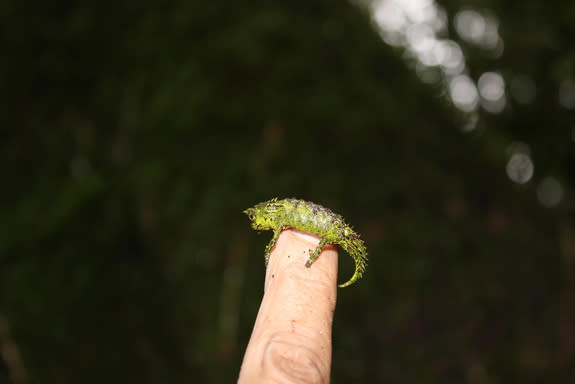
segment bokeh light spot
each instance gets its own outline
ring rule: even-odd
[[[374,16],[375,20],[380,27],[387,31],[400,31],[404,29],[407,23],[406,15],[400,7],[395,3],[391,1],[382,1],[375,9]]]
[[[541,204],[549,208],[553,207],[559,204],[563,197],[563,188],[560,182],[556,179],[552,177],[547,177],[542,180],[538,186],[537,191],[537,196]]]
[[[559,103],[564,107],[568,109],[575,109],[575,81],[570,79],[561,81],[563,82],[560,84],[559,93]]]
[[[484,15],[474,10],[464,10],[457,13],[454,18],[454,23],[455,29],[462,39],[488,50],[495,50],[498,57],[502,52],[503,42],[498,31],[498,20],[494,17],[490,15]]]
[[[455,28],[459,35],[464,39],[473,42],[479,43],[485,34],[486,24],[485,20],[481,14],[473,10],[465,10],[457,13],[454,19]]]
[[[492,72],[486,72],[479,77],[478,84],[479,92],[482,97],[487,100],[492,101],[496,101],[500,99],[504,96],[504,90],[505,84],[503,78],[500,74]]]
[[[454,105],[462,111],[469,112],[473,111],[477,107],[478,97],[478,92],[472,80],[467,75],[460,75],[451,80],[449,85],[450,95]]]
[[[464,58],[463,53],[461,49],[458,44],[453,41],[449,40],[438,41],[434,50],[435,54],[438,56],[440,64],[441,64],[447,74],[455,75],[461,73],[465,67],[464,62]]]
[[[520,184],[524,184],[528,182],[533,177],[534,171],[534,166],[530,156],[526,153],[517,152],[513,154],[510,158],[507,164],[506,169],[507,174],[510,179],[514,182]]]
[[[505,83],[503,78],[500,74],[492,72],[486,72],[479,77],[478,84],[479,93],[482,98],[481,106],[487,111],[493,113],[500,113],[504,108],[506,104],[505,93]]]
[[[413,24],[406,30],[406,35],[407,41],[412,49],[416,52],[426,52],[430,50],[433,46],[435,41],[433,29],[429,25],[423,24]]]

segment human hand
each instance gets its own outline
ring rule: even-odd
[[[320,239],[316,236],[290,229],[282,232],[271,254],[266,273],[264,295],[242,365],[238,382],[240,384],[277,383],[310,383],[327,384],[330,380],[332,342],[331,337],[332,323],[337,294],[337,278],[338,260],[336,247],[330,245],[323,249],[320,256],[310,268],[304,267],[311,249],[315,249]]]

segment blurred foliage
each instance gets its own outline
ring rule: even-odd
[[[498,60],[484,56],[478,49],[462,43],[471,74],[497,69],[509,80],[518,75],[530,77],[538,86],[536,100],[527,106],[511,102],[502,114],[481,113],[478,128],[467,134],[460,129],[466,118],[448,103],[441,84],[422,84],[399,50],[383,43],[364,7],[344,1],[200,2],[91,1],[21,2],[7,0],[0,5],[1,83],[0,152],[0,321],[0,345],[18,352],[29,383],[189,383],[234,382],[261,298],[263,283],[263,248],[269,237],[252,234],[241,210],[269,197],[297,197],[318,202],[344,215],[365,238],[371,258],[365,279],[340,292],[334,327],[333,382],[454,383],[561,383],[575,380],[575,225],[571,217],[574,162],[573,112],[558,105],[557,90],[564,78],[575,78],[575,7],[569,2],[528,0],[518,5],[499,1],[441,2],[450,17],[462,7],[488,8],[498,16],[506,51]],[[505,177],[506,148],[517,139],[531,145],[539,177],[548,173],[560,178],[567,192],[556,208],[543,208],[536,200],[535,181],[518,187]],[[3,353],[0,380],[5,383],[15,367]],[[342,258],[341,276],[349,276],[352,261]]]

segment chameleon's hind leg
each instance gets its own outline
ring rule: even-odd
[[[265,265],[267,266],[271,252],[272,251],[283,228],[278,228],[280,229],[275,230],[272,238],[270,242],[266,245],[265,252],[264,257],[265,255]]]
[[[327,241],[325,238],[322,238],[319,243],[315,250],[312,252],[311,248],[309,251],[310,256],[308,260],[306,262],[305,266],[309,268],[316,261],[320,254],[323,247],[326,245]]]

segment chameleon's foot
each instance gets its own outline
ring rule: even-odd
[[[274,248],[278,238],[280,234],[283,229],[283,227],[281,227],[276,230],[274,230],[274,234],[271,240],[267,245],[265,249],[264,258],[265,256],[265,263],[266,267],[267,267],[271,253]]]
[[[319,255],[319,253],[316,255],[314,251],[310,249],[309,252],[310,256],[307,261],[306,260],[305,266],[309,268],[317,259]]]
[[[309,251],[310,255],[309,259],[306,261],[305,265],[308,269],[314,263],[315,259],[313,257],[313,251],[310,249]]]
[[[319,243],[315,250],[313,250],[309,249],[309,254],[310,256],[305,265],[309,268],[318,258],[324,246],[326,245],[327,241],[325,238],[322,238]]]
[[[269,262],[269,259],[270,255],[271,254],[267,253],[265,255],[265,264],[266,268]]]

